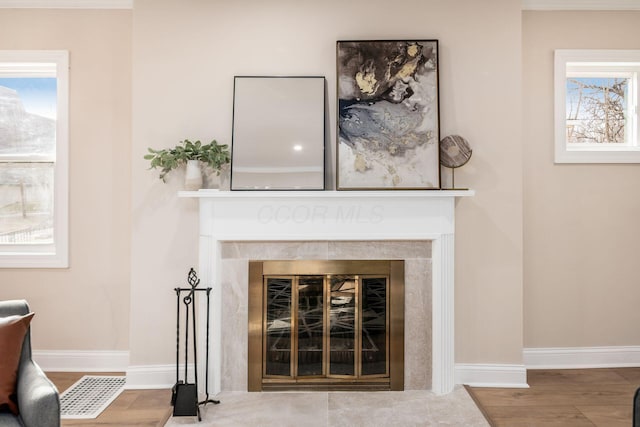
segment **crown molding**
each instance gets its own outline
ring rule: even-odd
[[[0,8],[25,9],[133,9],[133,0],[0,0]]]
[[[586,11],[595,10],[640,10],[640,0],[522,0],[522,10],[536,10],[545,11],[562,10],[582,10]]]
[[[522,0],[522,10],[640,10],[640,0]],[[0,0],[0,8],[23,8],[66,9],[133,9],[133,0]]]
[[[640,0],[522,0],[522,10],[640,10]],[[133,9],[133,0],[0,0],[0,8],[33,8],[56,9]]]

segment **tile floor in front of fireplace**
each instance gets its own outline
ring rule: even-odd
[[[268,392],[261,393],[223,392],[215,397],[221,400],[221,405],[208,405],[202,409],[202,422],[198,423],[196,417],[172,417],[164,427],[172,427],[192,424],[201,426],[266,427],[313,427],[340,426],[351,427],[400,426],[405,427],[416,426],[448,426],[483,427],[489,425],[465,389],[457,385],[455,390],[447,395],[439,396],[429,391],[375,392]]]

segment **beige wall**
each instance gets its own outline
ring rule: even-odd
[[[522,363],[522,282],[523,272],[521,102],[521,21],[520,2],[509,0],[475,1],[372,0],[311,2],[296,0],[259,1],[136,0],[133,15],[133,110],[131,302],[131,365],[165,364],[173,362],[175,296],[171,289],[184,282],[189,267],[198,265],[197,202],[175,197],[181,186],[178,172],[167,185],[160,182],[142,158],[148,147],[170,147],[183,138],[215,139],[230,144],[234,75],[326,75],[329,100],[331,156],[335,158],[335,40],[365,39],[439,38],[440,44],[441,136],[456,133],[466,136],[474,147],[474,158],[456,174],[456,183],[475,188],[477,196],[458,201],[458,224],[456,282],[456,361],[474,363]]]
[[[640,49],[640,12],[621,12],[523,12],[524,156],[525,347],[574,347],[640,345],[638,326],[640,322],[638,274],[638,255],[640,251],[640,199],[637,192],[640,179],[640,165],[553,164],[553,49]]]
[[[130,261],[131,127],[131,11],[23,10],[0,9],[0,50],[57,49],[70,51],[70,268],[37,270],[0,269],[0,299],[26,298],[36,313],[32,331],[33,347],[38,350],[128,350]]]
[[[329,96],[331,156],[335,158],[335,40],[344,39],[436,38],[440,40],[441,136],[456,133],[468,137],[475,151],[471,162],[455,174],[458,185],[475,188],[477,196],[457,203],[456,278],[456,361],[467,363],[521,363],[521,346],[544,347],[636,345],[640,312],[633,306],[640,298],[636,280],[636,254],[640,252],[637,225],[640,208],[635,184],[640,181],[639,165],[553,165],[553,48],[639,48],[640,14],[636,12],[520,12],[520,3],[509,0],[396,1],[391,8],[381,0],[305,2],[289,0],[258,1],[136,0],[134,11],[0,10],[0,49],[70,49],[71,73],[71,168],[70,172],[71,268],[60,270],[0,270],[0,299],[27,298],[36,312],[33,346],[42,350],[131,350],[132,365],[170,364],[173,360],[174,295],[171,288],[183,283],[188,267],[197,265],[197,202],[176,198],[181,176],[177,172],[163,185],[142,158],[147,147],[167,147],[186,137],[230,143],[233,75],[325,74]]]

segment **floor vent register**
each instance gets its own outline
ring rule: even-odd
[[[61,419],[92,419],[98,417],[102,411],[108,407],[124,389],[126,377],[122,376],[84,376],[60,395],[61,411]]]

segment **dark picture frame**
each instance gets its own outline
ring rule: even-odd
[[[438,40],[359,40],[355,41],[338,41],[336,46],[337,60],[337,190],[440,189],[439,143],[440,139],[439,110],[439,77]]]

